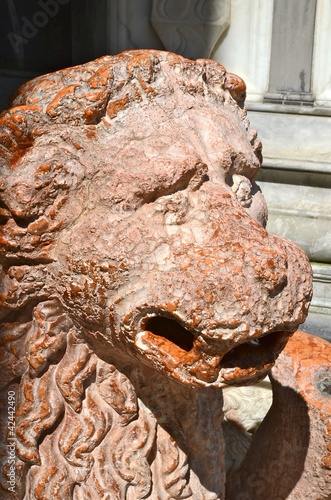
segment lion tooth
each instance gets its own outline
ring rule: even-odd
[[[135,345],[141,350],[148,350],[148,346],[144,343],[144,338],[145,332],[139,332],[136,336],[135,341]]]
[[[253,339],[247,342],[248,344],[253,346],[255,347],[259,347],[260,345],[260,340],[258,339]]]

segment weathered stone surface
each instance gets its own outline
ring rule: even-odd
[[[249,384],[264,377],[291,335],[305,318],[311,295],[311,270],[305,254],[289,241],[265,232],[266,210],[263,196],[253,180],[261,161],[260,144],[250,127],[243,107],[245,84],[214,61],[190,61],[166,52],[138,51],[101,59],[38,78],[22,87],[10,110],[1,117],[3,171],[1,189],[2,296],[1,303],[4,395],[8,388],[17,392],[16,432],[17,438],[17,498],[92,499],[186,498],[219,499],[224,497],[224,469],[222,461],[221,390],[227,384]],[[9,487],[4,475],[3,488]]]

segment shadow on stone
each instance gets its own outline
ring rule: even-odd
[[[272,379],[273,391],[273,404],[258,430],[254,436],[248,452],[239,469],[231,474],[227,479],[226,496],[227,500],[275,500],[280,498],[284,499],[288,497],[302,475],[310,439],[308,407],[304,400],[293,389],[284,386]]]

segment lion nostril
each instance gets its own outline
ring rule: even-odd
[[[194,335],[188,330],[178,323],[176,320],[161,316],[155,316],[147,319],[144,325],[144,329],[148,331],[157,336],[163,337],[165,339],[172,342],[182,349],[188,352],[193,348],[194,339]]]
[[[222,368],[231,367],[247,368],[256,364],[259,359],[264,361],[268,358],[269,362],[274,361],[285,345],[291,333],[283,331],[276,332],[272,332],[262,337],[252,339],[233,348],[225,354],[222,360]]]

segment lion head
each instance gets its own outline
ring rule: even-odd
[[[261,164],[261,146],[243,108],[245,85],[241,79],[226,72],[220,64],[207,60],[190,61],[173,54],[156,51],[131,51],[39,77],[24,85],[1,119],[3,170],[1,189],[2,303],[5,386],[16,385],[19,395],[17,421],[18,455],[23,476],[29,468],[25,498],[45,498],[46,491],[57,498],[100,498],[111,486],[101,486],[105,474],[112,485],[113,498],[150,498],[154,463],[156,434],[156,423],[139,394],[153,379],[156,385],[179,383],[178,391],[206,390],[253,382],[265,376],[288,339],[305,318],[311,294],[311,273],[306,255],[292,243],[265,230],[266,209],[262,193],[253,180]],[[134,428],[139,426],[140,459],[153,471],[139,476],[137,462],[131,470],[125,459],[125,442],[138,433]],[[183,481],[171,498],[190,498],[186,461],[175,451]],[[112,464],[111,469],[94,475],[93,465],[101,455]],[[105,442],[121,449],[122,470],[116,457],[108,457]],[[127,429],[126,439],[110,430],[120,426]],[[89,493],[78,493],[89,477],[92,485]],[[140,485],[130,497],[130,484]],[[218,487],[209,485],[206,490],[215,492]]]

